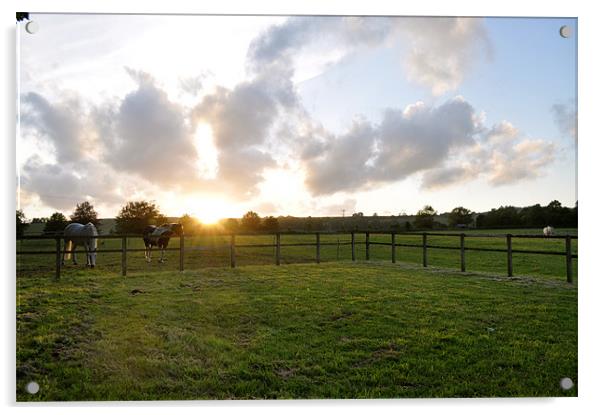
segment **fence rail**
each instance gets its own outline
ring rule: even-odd
[[[422,248],[422,263],[424,268],[428,266],[428,249],[451,250],[460,250],[460,272],[466,272],[465,251],[472,251],[507,253],[507,276],[513,276],[513,254],[524,254],[564,256],[566,263],[566,279],[569,284],[573,282],[572,260],[578,258],[577,254],[572,254],[572,240],[577,240],[579,236],[569,235],[558,235],[546,237],[539,235],[515,234],[468,234],[464,233],[408,232],[363,232],[355,231],[349,233],[351,241],[324,242],[320,240],[321,235],[337,235],[348,234],[343,232],[292,232],[258,233],[214,234],[208,236],[230,236],[230,243],[221,245],[185,247],[184,241],[186,236],[182,235],[171,239],[179,239],[179,248],[166,248],[165,251],[179,251],[179,270],[184,271],[184,256],[185,252],[217,250],[221,249],[230,251],[230,264],[232,268],[236,267],[236,248],[275,248],[275,264],[280,265],[282,247],[301,247],[316,246],[315,261],[321,263],[320,248],[324,246],[351,246],[351,260],[356,262],[356,234],[365,234],[365,260],[370,261],[370,245],[391,246],[391,262],[396,263],[396,247]],[[56,240],[55,250],[31,250],[17,251],[17,255],[56,255],[55,274],[55,279],[59,280],[61,271],[62,254],[76,252],[61,249],[61,235],[43,236],[22,236],[17,240]],[[513,238],[520,239],[553,239],[565,241],[565,251],[556,251],[532,250],[524,249],[513,249],[512,242]],[[91,238],[104,239],[121,239],[121,249],[100,249],[96,253],[121,253],[121,272],[123,276],[127,276],[127,252],[144,252],[145,248],[127,248],[128,238],[142,238],[137,234],[99,235]],[[465,247],[465,238],[506,238],[506,249],[479,247]],[[236,244],[236,236],[275,236],[275,243],[269,244]],[[315,243],[281,243],[281,235],[315,235]],[[428,236],[459,238],[459,246],[433,245],[428,243]],[[422,243],[396,243],[396,235],[413,236],[422,236]],[[370,240],[370,235],[390,235],[391,242],[383,242]]]

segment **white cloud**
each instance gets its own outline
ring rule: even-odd
[[[570,104],[554,104],[551,108],[552,113],[554,117],[554,120],[560,132],[565,136],[577,140],[577,115],[574,101]]]
[[[333,63],[361,49],[392,45],[401,41],[407,50],[401,58],[409,80],[429,88],[434,95],[457,89],[465,77],[479,60],[492,58],[493,48],[481,18],[419,17],[292,17],[281,24],[272,26],[255,39],[250,45],[248,55],[249,67],[257,73],[277,63],[294,67],[297,71],[302,65],[308,73],[306,61],[313,62],[309,71],[311,76],[317,75],[319,66],[323,70]]]
[[[443,18],[429,17],[427,18],[408,18],[400,27],[410,45],[410,51],[404,59],[404,65],[407,71],[408,79],[431,89],[433,95],[439,95],[448,91],[456,90],[478,60],[491,58],[493,49],[482,20],[478,18]]]
[[[307,185],[311,192],[316,195],[334,193],[338,191],[352,191],[380,184],[401,180],[415,173],[436,167],[446,161],[453,149],[471,146],[474,142],[474,137],[480,128],[474,109],[462,97],[457,97],[437,107],[428,106],[421,102],[409,106],[404,110],[388,109],[379,124],[373,126],[365,121],[354,123],[348,132],[325,143],[309,139],[306,149],[302,154],[306,157]]]
[[[553,162],[556,148],[552,143],[542,140],[533,140],[522,137],[518,129],[506,120],[489,128],[482,126],[482,118],[467,101],[459,96],[438,106],[430,106],[420,102],[408,106],[403,110],[390,109],[385,112],[380,123],[375,125],[365,122],[354,122],[348,132],[339,136],[305,137],[302,156],[306,170],[306,185],[313,195],[326,195],[341,192],[351,193],[361,190],[373,189],[386,184],[403,180],[417,173],[422,173],[422,188],[433,190],[455,185],[482,177],[495,186],[510,184],[523,180],[539,177],[545,173],[547,167]]]

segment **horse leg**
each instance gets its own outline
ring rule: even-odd
[[[90,265],[90,252],[89,248],[88,243],[84,243],[84,248],[86,256],[86,267],[89,267]]]
[[[147,249],[148,249],[148,253],[147,262],[150,263],[152,259],[152,245],[149,245]]]
[[[158,262],[163,263],[164,261],[164,252],[165,246],[163,244],[159,243],[157,246],[161,251],[161,256]]]
[[[65,257],[68,244],[67,239],[64,239],[63,251],[62,254],[61,265],[64,266],[65,264]]]
[[[76,253],[75,251],[77,246],[75,243],[72,243],[72,247],[71,248],[72,252],[73,264],[77,266]]]

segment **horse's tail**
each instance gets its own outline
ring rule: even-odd
[[[67,260],[71,259],[71,252],[73,244],[71,240],[69,240],[66,245],[65,248],[66,254],[66,258]]]

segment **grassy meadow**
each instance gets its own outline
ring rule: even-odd
[[[230,266],[229,236],[191,236],[185,238],[185,249],[184,266],[186,270]],[[548,256],[513,253],[514,275],[546,276],[552,279],[566,280],[565,256]],[[313,244],[316,240],[315,234],[299,235],[281,235],[281,264],[312,263],[316,261],[316,246],[285,246],[300,243]],[[129,252],[127,262],[128,272],[167,271],[179,270],[179,251],[166,251],[166,263],[158,263],[159,253],[155,248],[152,263],[145,263],[144,252]],[[506,252],[483,252],[466,250],[466,270],[506,274]],[[321,235],[320,239],[321,245],[320,256],[321,263],[351,259],[351,234],[341,234]],[[54,270],[55,259],[54,255],[17,255],[17,274],[23,276],[48,274]],[[236,266],[275,264],[276,252],[275,247],[238,247],[236,251]],[[495,234],[530,234],[541,235],[541,229],[532,230],[468,231],[473,236],[465,239],[465,247],[506,249],[506,238],[474,237],[480,233]],[[103,249],[121,249],[121,239],[100,239],[98,249],[97,266],[107,272],[121,273],[121,253],[102,253]],[[460,269],[460,250],[455,250],[428,248],[428,266]],[[513,240],[513,249],[522,249],[565,252],[565,241],[557,239],[517,239]],[[422,264],[422,247],[398,247],[395,252],[396,261],[412,264]],[[22,240],[17,242],[17,250],[47,250],[54,253],[55,240]],[[236,245],[275,244],[276,240],[274,235],[236,236]],[[428,245],[460,247],[460,238],[450,231],[450,236],[428,236]],[[391,246],[370,245],[370,261],[391,261]],[[356,261],[365,261],[365,233],[358,233],[355,237]],[[400,234],[395,237],[398,244],[422,244],[422,234]],[[370,234],[370,242],[391,243],[391,236],[385,234]],[[143,249],[144,245],[141,238],[129,238],[128,249]],[[576,235],[576,229],[558,229],[556,233]],[[80,246],[78,256],[79,264],[85,264],[85,256]],[[577,259],[573,259],[573,279],[577,280]],[[169,248],[179,248],[178,238],[170,240]],[[68,261],[64,271],[81,268]],[[576,255],[578,248],[578,240],[572,240],[572,250]]]
[[[559,386],[560,379],[568,376],[577,383],[577,291],[575,286],[548,277],[510,278],[382,262],[362,263],[346,262],[273,266],[215,267],[200,270],[133,273],[126,278],[102,270],[68,269],[57,283],[41,273],[17,280],[17,397],[18,401],[342,398],[490,397],[495,396],[576,396],[576,388],[564,392]],[[29,395],[23,388],[32,379],[40,384],[39,394]]]
[[[316,246],[290,247],[287,243],[313,243],[316,235],[281,235],[281,266],[275,266],[275,248],[236,248],[237,268],[230,269],[229,237],[186,237],[185,252],[185,272],[179,272],[179,251],[167,251],[167,263],[160,264],[155,250],[153,263],[145,263],[143,252],[128,253],[128,277],[120,276],[121,253],[102,253],[103,249],[120,249],[121,240],[101,240],[96,269],[86,269],[84,254],[78,254],[80,265],[65,265],[60,281],[53,281],[55,255],[17,255],[17,399],[21,401],[347,398],[484,397],[503,396],[577,396],[577,387],[565,392],[559,386],[560,379],[567,376],[577,383],[577,260],[573,260],[575,284],[566,284],[564,256],[514,254],[514,278],[506,278],[506,253],[466,251],[467,273],[459,273],[460,259],[458,250],[428,249],[428,268],[422,268],[422,248],[396,247],[396,264],[391,263],[391,246],[370,245],[370,261],[365,260],[365,234],[356,234],[356,262],[351,262],[350,234],[322,235],[321,262],[315,264]],[[514,249],[564,251],[564,240],[514,239]],[[505,248],[505,238],[465,238],[466,247]],[[28,240],[17,242],[17,250],[54,250],[54,241]],[[236,244],[273,244],[274,236],[237,236]],[[429,236],[428,244],[459,247],[459,236]],[[396,243],[421,244],[422,235],[397,235]],[[24,390],[30,380],[40,384],[40,392],[32,396]],[[390,235],[370,235],[371,242],[390,242]],[[128,239],[128,248],[143,248],[141,238]],[[173,239],[169,247],[179,247],[179,239]],[[576,230],[560,230],[561,234],[576,234]],[[524,234],[525,230],[498,232]]]

